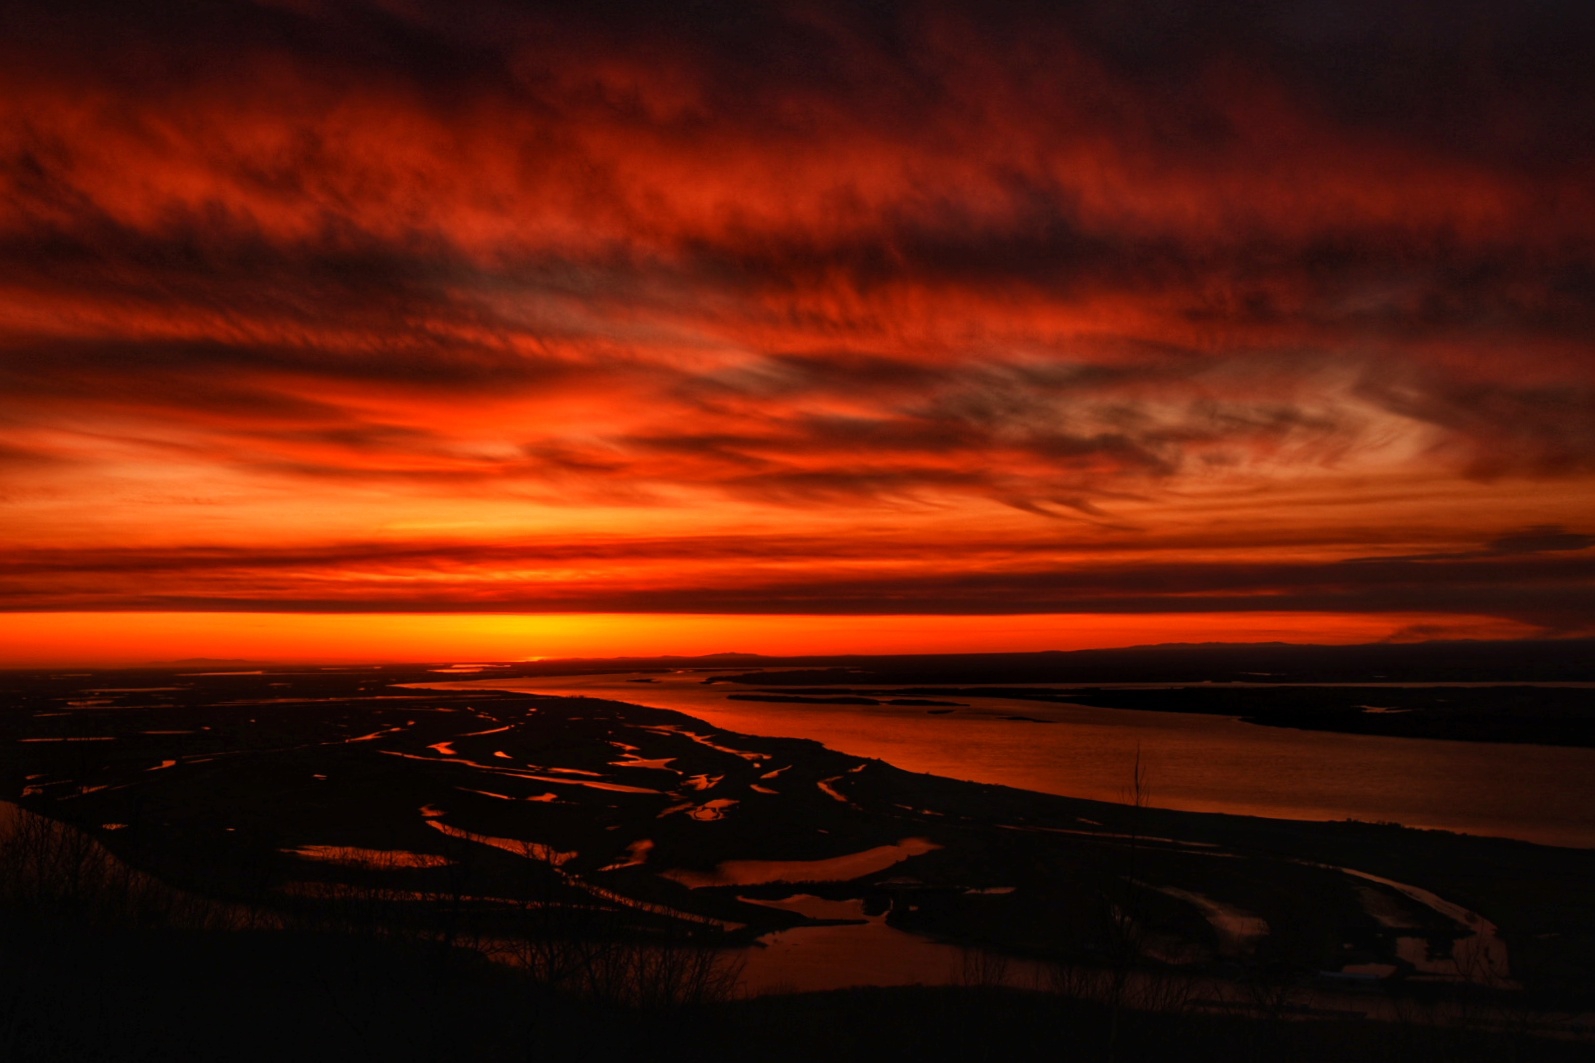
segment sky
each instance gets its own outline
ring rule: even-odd
[[[1038,649],[1204,640],[1356,641],[1557,636],[1595,633],[1595,7],[1542,0],[1000,3],[542,4],[458,0],[11,3],[0,8],[0,665],[233,656],[408,659],[669,653]]]

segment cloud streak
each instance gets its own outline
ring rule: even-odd
[[[651,6],[347,3],[9,5],[0,23],[0,496],[10,508],[10,608],[442,608],[725,609],[989,611],[1244,609],[1491,610],[1559,630],[1581,623],[1582,546],[1510,563],[1512,526],[1554,525],[1570,545],[1595,526],[1595,260],[1595,81],[1581,57],[1595,27],[1575,4],[1416,6],[1401,20],[1370,4],[884,5],[845,14],[796,5],[701,4],[665,17]],[[524,592],[513,577],[530,528],[539,543],[599,538],[614,548]],[[1098,569],[1078,560],[1128,534],[1172,551]],[[802,560],[802,577],[747,579],[705,536],[767,565]],[[989,562],[989,548],[1061,541],[1050,568]],[[889,535],[893,544],[859,560],[792,543]],[[1249,545],[1235,521],[1264,541],[1295,525],[1300,554]],[[681,574],[653,555],[660,530],[679,539]],[[343,545],[377,538],[399,552],[376,560]],[[395,573],[443,572],[418,590]],[[469,526],[447,541],[425,529]]]
[[[637,612],[855,615],[1288,612],[1493,615],[1554,632],[1584,631],[1595,582],[1591,537],[1541,527],[1508,534],[1471,553],[1326,562],[1230,556],[1200,561],[1176,543],[1101,545],[1096,552],[1060,551],[1054,544],[977,541],[933,547],[925,543],[791,538],[626,538],[582,544],[559,542],[484,545],[457,542],[351,543],[336,547],[69,551],[35,550],[0,562],[0,594],[13,612],[52,606],[76,610],[561,613]]]

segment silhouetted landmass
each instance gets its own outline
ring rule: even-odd
[[[1216,1059],[1378,1063],[1531,1061],[1584,1063],[1588,1044],[1425,1022],[1420,1011],[1409,1023],[1375,1023],[1325,1015],[1310,1022],[1295,1014],[1266,1019],[1195,1013],[1127,1012],[1116,1025],[1109,1006],[1045,993],[973,987],[864,988],[652,1010],[597,1005],[546,993],[508,970],[454,951],[449,956],[348,936],[260,934],[194,935],[160,932],[83,933],[68,927],[0,927],[0,947],[24,951],[30,962],[0,969],[0,998],[13,1005],[10,1029],[0,1027],[0,1049],[10,1063],[141,1063],[153,1060],[225,1060],[231,1063],[373,1060],[395,1063],[519,1063],[528,1059],[705,1061],[755,1058],[773,1063],[871,1063],[899,1059],[1137,1061]]]
[[[6,1059],[287,1058],[307,1042],[328,1058],[477,1059],[729,1053],[756,1043],[767,1058],[877,1059],[942,1046],[1012,1045],[1020,1057],[1068,1045],[1082,1059],[1187,1056],[1193,1045],[1224,1045],[1259,1058],[1582,1058],[1534,1031],[1580,1036],[1575,1016],[1595,1005],[1595,852],[1361,823],[1298,823],[1100,803],[920,775],[802,741],[735,734],[678,713],[588,698],[415,687],[440,675],[427,667],[387,667],[205,676],[158,670],[0,675],[0,793],[27,809],[0,837],[0,1053]],[[776,904],[806,894],[965,950],[963,984],[945,989],[866,990],[735,1001],[735,959],[764,934],[827,924]],[[1478,928],[1382,881],[1415,884],[1494,922],[1510,959],[1510,981],[1469,950]],[[1261,936],[1227,937],[1204,904],[1224,904],[1265,926]],[[781,861],[773,881],[717,878],[738,861]],[[1009,964],[1031,964],[1038,991],[1002,989]],[[1336,972],[1371,966],[1386,972],[1352,993]],[[897,847],[883,864],[857,855]],[[1382,1021],[1347,1018],[1371,1006]]]
[[[1344,682],[1479,682],[1502,684],[1525,682],[1595,682],[1595,639],[1573,639],[1446,641],[1349,645],[1308,645],[1281,643],[1200,643],[1070,651],[971,654],[772,656],[720,654],[697,657],[636,657],[553,660],[513,664],[512,675],[570,675],[695,668],[722,672],[720,680],[735,679],[737,668],[754,662],[761,669],[754,681],[779,685],[852,684],[1112,683],[1127,682],[1187,683],[1250,682],[1290,684]],[[776,681],[784,668],[792,673]]]
[[[1286,686],[1266,689],[1193,687],[1157,691],[1089,689],[1071,695],[1066,700],[1103,707],[1235,715],[1250,723],[1315,730],[1388,736],[1595,747],[1595,691],[1585,688],[1535,687],[1526,686],[1379,688]]]
[[[1166,687],[1151,689],[1086,687],[1075,688],[918,686],[863,692],[847,686],[824,687],[829,693],[800,695],[770,692],[728,695],[729,700],[819,704],[958,705],[954,702],[918,699],[947,698],[994,698],[1061,705],[1076,704],[1105,708],[1231,716],[1253,724],[1370,735],[1595,747],[1595,691],[1583,686],[1428,686],[1413,685],[1375,687],[1274,685]],[[763,675],[736,678],[737,682],[763,680]],[[1008,719],[1042,721],[1022,716],[1004,716]]]
[[[546,992],[507,969],[456,950],[445,953],[348,934],[196,934],[155,930],[87,931],[77,926],[0,923],[0,948],[12,962],[0,968],[0,1050],[9,1063],[142,1063],[153,1060],[225,1060],[231,1063],[373,1060],[395,1063],[518,1063],[525,1060],[768,1060],[774,1063],[872,1063],[897,1059],[1147,1061],[1214,1059],[1394,1063],[1428,1060],[1486,1063],[1508,1060],[1584,1063],[1588,1044],[1426,1022],[1420,1010],[1406,1023],[1376,1023],[1334,1016],[1254,1018],[1200,1013],[1126,1012],[1116,1025],[1109,1006],[1045,993],[977,987],[864,988],[647,1010],[594,1004]]]
[[[704,681],[786,689],[729,695],[732,699],[855,704],[899,698],[999,698],[1126,709],[1208,713],[1238,717],[1254,724],[1373,735],[1595,747],[1595,690],[1534,684],[1595,683],[1595,639],[1512,642],[1446,642],[1349,646],[1250,644],[1175,645],[1061,653],[943,655],[767,659],[759,672],[709,673]],[[1166,684],[1155,690],[1102,689],[1105,684]],[[1454,683],[1481,684],[1477,687],[1423,687]],[[790,688],[823,688],[796,694]]]
[[[506,676],[547,676],[693,668],[704,672],[704,683],[786,688],[728,695],[734,700],[827,704],[913,703],[902,699],[985,697],[1236,716],[1256,724],[1373,735],[1580,746],[1595,746],[1595,699],[1589,691],[1523,684],[1595,683],[1595,639],[1427,642],[1328,646],[1284,644],[1181,644],[1067,652],[861,656],[760,657],[756,673],[733,667],[753,655],[546,661],[513,665]],[[1358,684],[1487,684],[1489,689],[1396,690]],[[1102,692],[1098,684],[1166,684],[1177,689]],[[1207,685],[1245,684],[1258,689],[1203,690]],[[1359,689],[1321,690],[1309,684],[1343,684]],[[1078,686],[1090,693],[1061,692],[1057,686]],[[828,689],[790,693],[791,687]]]

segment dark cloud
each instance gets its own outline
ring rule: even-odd
[[[880,560],[865,548],[802,540],[775,540],[753,545],[729,540],[701,540],[693,543],[629,542],[601,546],[498,549],[464,546],[402,549],[371,547],[316,551],[207,551],[38,554],[0,565],[0,580],[10,610],[37,608],[40,599],[86,609],[264,609],[280,611],[699,612],[866,615],[1066,613],[1339,612],[1370,613],[1488,613],[1559,632],[1587,627],[1595,600],[1595,557],[1485,555],[1446,563],[1407,559],[1348,564],[1132,561],[1052,566],[1018,563],[947,571],[944,558],[921,558],[909,574],[809,575],[797,580],[749,568],[735,584],[694,582],[672,563],[625,580],[599,572],[585,581],[528,578],[512,584],[475,578],[480,565],[565,566],[582,561],[770,560]],[[341,574],[337,596],[305,597],[306,577],[329,571]],[[433,576],[423,584],[383,579],[386,573],[426,570]],[[129,575],[159,575],[161,590],[142,589]],[[107,590],[105,576],[128,582],[129,590]]]
[[[61,461],[61,457],[46,450],[13,445],[0,440],[0,467],[10,466],[17,467],[35,467],[55,465]]]
[[[906,522],[912,577],[846,579],[823,549],[800,582],[742,579],[726,554],[683,552],[714,572],[625,587],[595,568],[568,587],[525,594],[464,576],[422,595],[398,575],[408,566],[518,564],[469,543],[380,556],[342,555],[306,530],[295,561],[151,554],[102,591],[80,581],[95,563],[59,561],[60,595],[14,566],[15,602],[335,607],[289,578],[302,567],[385,565],[394,587],[349,591],[371,607],[675,608],[948,611],[1257,609],[1482,610],[1555,627],[1583,609],[1582,534],[1540,524],[1473,550],[1434,531],[1380,523],[1379,507],[1414,483],[1511,487],[1539,507],[1519,519],[1585,525],[1575,502],[1595,469],[1595,74],[1587,60],[1595,19],[1587,6],[1541,0],[1377,5],[1373,0],[874,4],[831,10],[798,4],[231,2],[48,5],[27,0],[0,9],[0,343],[1,495],[56,500],[18,522],[33,546],[113,500],[165,498],[174,469],[209,483],[205,496],[297,502],[399,529],[463,517],[485,502],[537,510],[629,506],[634,527],[685,508],[713,533],[773,522]],[[1214,543],[1186,542],[1163,564],[958,571],[958,542],[1003,506],[1007,517],[1103,537],[1205,526]],[[1236,540],[1216,498],[1255,500],[1334,476],[1358,530],[1305,561],[1234,564]],[[131,507],[155,542],[181,541],[184,517]],[[748,530],[750,556],[786,556],[786,538]],[[146,578],[166,571],[212,585],[158,592]],[[1319,519],[1279,502],[1272,521]],[[1457,536],[1490,540],[1482,517]]]
[[[1454,374],[1446,378],[1426,373],[1402,379],[1364,379],[1362,393],[1397,414],[1444,430],[1444,446],[1463,457],[1467,474],[1484,479],[1524,473],[1542,476],[1563,476],[1595,469],[1595,384],[1544,383],[1527,385],[1513,381]]]
[[[1487,548],[1489,552],[1504,555],[1583,550],[1595,546],[1595,536],[1570,531],[1558,525],[1538,525],[1533,527],[1499,536],[1489,542]]]
[[[1595,545],[1595,536],[1574,532],[1555,524],[1541,524],[1497,535],[1475,550],[1434,553],[1394,557],[1372,557],[1351,559],[1348,563],[1360,565],[1406,565],[1416,562],[1465,562],[1553,552],[1582,551]]]

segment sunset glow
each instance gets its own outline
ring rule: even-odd
[[[949,616],[820,616],[661,614],[484,615],[480,614],[62,613],[0,615],[0,633],[12,663],[35,666],[130,665],[204,659],[325,663],[618,656],[687,655],[733,652],[762,654],[915,653],[1057,650],[1164,642],[1281,641],[1335,644],[1431,638],[1516,638],[1535,633],[1531,627],[1489,617],[1277,613]]]
[[[0,18],[0,664],[130,662],[200,656],[333,660],[667,653],[1057,649],[1170,641],[1317,641],[1590,634],[1595,586],[1595,192],[1587,59],[1553,28],[1491,12],[1398,25],[1371,9],[1345,21],[1286,5],[1243,26],[1215,6],[1174,26],[1088,4],[1056,17],[939,3],[857,16],[772,7],[598,17],[577,6],[510,13],[493,5],[263,3],[163,14],[133,9]]]

